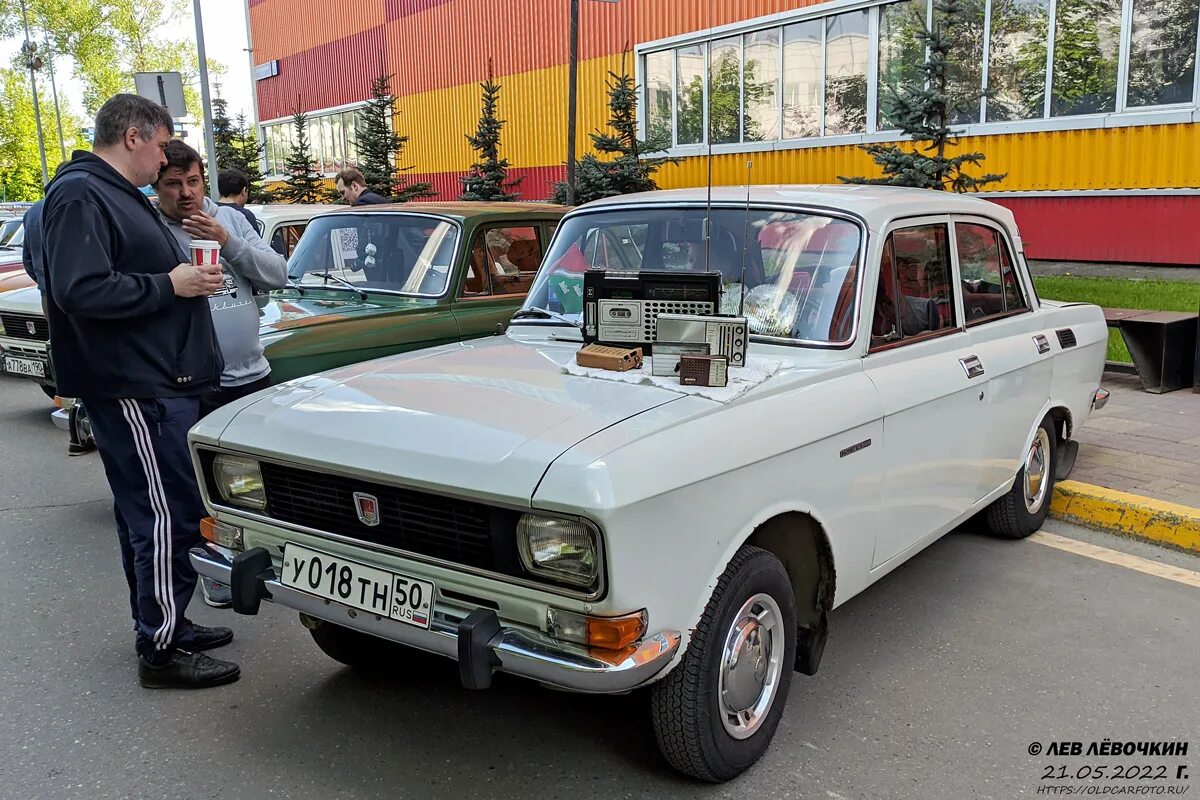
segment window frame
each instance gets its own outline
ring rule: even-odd
[[[707,143],[709,94],[707,81],[704,88],[704,141],[692,144],[678,144],[678,96],[673,98],[672,141],[666,155],[686,157],[706,153],[744,153],[902,140],[898,131],[879,128],[879,58],[881,8],[892,3],[875,0],[829,0],[829,2],[638,44],[635,49],[635,79],[641,82],[646,54],[702,44],[706,46],[706,63],[710,58],[711,42],[741,34],[744,65],[745,35],[777,28],[780,42],[779,114],[780,138],[773,140],[742,140],[732,144],[711,144]],[[827,79],[824,63],[820,79],[822,104],[820,129],[818,135],[788,138],[784,136],[784,27],[814,19],[822,22],[822,58],[824,62],[826,20],[838,14],[866,9],[868,13],[867,127],[863,133],[825,135],[824,104]],[[1200,122],[1200,25],[1197,30],[1194,54],[1194,75],[1191,102],[1132,107],[1127,107],[1134,0],[1121,0],[1117,52],[1117,94],[1114,111],[1053,117],[1053,81],[1058,0],[1049,1],[1044,79],[1045,92],[1040,116],[1024,120],[989,121],[985,90],[990,79],[991,44],[994,0],[984,0],[983,53],[979,122],[956,126],[962,136],[982,136],[1034,132]],[[645,104],[639,104],[638,121],[641,136],[646,134]],[[670,61],[676,68],[672,83],[673,91],[678,91],[677,56]],[[930,18],[934,0],[925,0],[927,24]]]
[[[307,126],[309,134],[310,153],[316,161],[318,170],[322,177],[329,178],[346,165],[353,165],[349,157],[350,144],[347,138],[346,114],[356,114],[368,106],[367,100],[305,112],[308,116]],[[281,181],[287,177],[281,170],[291,145],[285,134],[293,128],[291,115],[260,121],[257,127],[257,134],[259,142],[268,142],[268,136],[277,136],[272,158],[272,147],[268,143],[260,163],[267,173],[262,177],[266,181]],[[324,147],[321,120],[328,117],[332,135],[332,117],[341,117],[341,160],[333,159],[331,163],[333,171],[325,171]],[[338,153],[338,145],[330,141],[332,154]],[[355,118],[355,131],[357,136],[357,118]]]
[[[859,316],[864,323],[861,328],[867,332],[867,356],[952,335],[966,332],[958,255],[953,226],[954,216],[947,214],[937,214],[902,218],[891,221],[879,234],[881,245],[874,260],[875,290],[869,310],[864,306]],[[897,231],[935,226],[940,225],[946,228],[949,253],[951,299],[957,325],[909,336],[902,335],[899,340],[874,344],[868,314],[873,316],[876,301],[883,286],[880,277],[883,255],[891,237]]]
[[[968,329],[992,322],[1033,312],[1034,308],[1025,284],[1024,271],[1019,267],[1015,249],[1004,227],[983,217],[957,215],[952,218],[952,229],[955,261],[958,262],[958,247],[957,224],[974,225],[991,229],[999,235],[1001,244],[1006,248],[1016,281],[1016,286],[1025,307],[982,316],[973,320],[967,320],[965,312],[965,297],[961,297],[962,287],[960,274],[956,287],[961,299],[963,308],[963,325]]]

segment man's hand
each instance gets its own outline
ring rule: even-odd
[[[213,266],[198,266],[182,263],[168,273],[176,296],[183,297],[198,297],[209,296],[221,288],[223,283],[223,270],[219,265]]]
[[[194,238],[217,241],[223,249],[228,241],[229,237],[228,233],[220,223],[212,216],[201,211],[181,221],[182,226],[187,233]]]

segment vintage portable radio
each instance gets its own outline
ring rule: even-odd
[[[718,387],[723,387],[727,385],[728,379],[728,360],[726,356],[720,355],[695,355],[685,354],[680,357],[679,364],[680,384],[687,385]]]
[[[586,345],[577,352],[576,362],[579,366],[617,371],[624,371],[641,368],[643,361],[643,356],[640,348],[611,347],[597,344]]]
[[[745,367],[748,328],[746,317],[664,313],[659,316],[656,328],[659,340],[675,342],[707,342],[710,346],[710,354],[727,356],[730,367]]]
[[[710,347],[707,342],[668,342],[660,340],[655,343],[652,358],[652,375],[663,377],[678,377],[679,360],[682,355],[709,355]]]
[[[656,323],[658,315],[665,313],[686,314],[712,314],[719,306],[721,290],[721,274],[717,272],[684,272],[589,270],[584,274],[584,341],[618,345],[641,346],[649,354],[657,338]]]

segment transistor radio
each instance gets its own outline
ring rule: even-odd
[[[679,364],[679,374],[681,384],[686,385],[716,387],[723,387],[727,385],[728,377],[728,359],[722,355],[701,355],[685,354],[680,357]]]
[[[586,342],[642,347],[649,354],[657,337],[657,319],[660,314],[712,314],[719,306],[721,290],[721,272],[683,272],[588,270],[584,277],[584,338]]]
[[[675,342],[707,342],[713,355],[727,356],[729,368],[745,366],[748,329],[746,317],[665,313],[658,316],[656,329],[659,340]]]

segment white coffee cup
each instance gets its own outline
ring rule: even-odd
[[[192,240],[190,243],[191,263],[196,266],[215,266],[219,264],[220,246],[219,242],[211,240]]]

